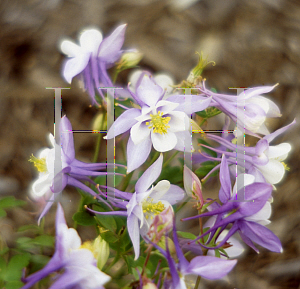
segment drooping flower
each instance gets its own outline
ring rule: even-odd
[[[187,288],[185,283],[184,276],[192,274],[193,275],[198,275],[211,280],[219,279],[223,277],[229,273],[237,263],[237,260],[226,260],[215,257],[207,256],[198,256],[194,258],[189,262],[185,257],[180,247],[177,235],[175,223],[175,218],[173,221],[173,239],[176,250],[176,254],[178,259],[178,263],[172,258],[168,246],[168,242],[166,242],[166,250],[164,250],[158,246],[154,243],[147,239],[147,241],[153,245],[157,249],[162,253],[167,260],[169,265],[170,271],[172,277],[171,280],[165,280],[164,288],[173,289],[185,289]]]
[[[280,241],[277,236],[262,224],[266,224],[270,214],[270,207],[268,203],[272,192],[272,186],[266,183],[254,182],[255,178],[253,175],[245,174],[238,175],[236,183],[232,191],[228,165],[227,160],[223,154],[220,170],[220,177],[221,187],[219,193],[219,198],[223,205],[214,202],[211,206],[210,211],[196,216],[183,219],[184,221],[196,218],[210,216],[217,216],[216,220],[213,226],[203,234],[194,240],[195,241],[210,233],[211,234],[207,241],[209,244],[216,232],[220,233],[225,229],[228,224],[233,224],[225,238],[214,247],[203,245],[202,246],[209,249],[216,249],[222,247],[226,242],[235,232],[239,233],[243,241],[257,252],[258,250],[253,243],[254,242],[274,252],[282,252],[282,247]]]
[[[81,182],[79,180],[89,181],[87,182],[94,183],[87,177],[91,176],[106,175],[108,172],[99,172],[99,170],[106,170],[108,164],[104,163],[94,163],[88,164],[75,159],[75,153],[73,136],[71,123],[65,115],[61,120],[60,128],[61,136],[61,146],[55,143],[54,136],[50,134],[49,138],[53,148],[51,149],[47,148],[42,150],[37,158],[32,156],[30,160],[39,171],[39,176],[32,186],[32,192],[36,197],[50,196],[46,205],[39,219],[40,220],[48,211],[54,202],[55,194],[59,193],[68,185],[74,186],[98,198],[100,197],[90,188]],[[61,160],[55,160],[55,149],[61,150]],[[59,162],[62,170],[55,173],[55,162]]]
[[[257,142],[256,147],[245,147],[240,145],[234,144],[225,138],[213,135],[207,135],[207,138],[211,139],[220,143],[221,147],[217,149],[203,145],[202,146],[206,147],[216,152],[221,156],[223,154],[227,157],[227,161],[231,165],[230,169],[233,175],[236,175],[236,169],[235,165],[237,162],[237,151],[239,154],[240,161],[243,161],[245,170],[246,173],[254,175],[256,179],[256,181],[269,183],[273,185],[281,181],[284,175],[287,166],[283,162],[291,149],[291,145],[288,143],[283,143],[274,146],[270,146],[270,142],[276,137],[291,127],[295,123],[295,119],[291,124],[281,128],[270,134],[265,136]],[[222,157],[214,158],[207,155],[208,159],[220,161]],[[214,171],[220,167],[218,164],[204,179],[205,179]],[[237,168],[240,172],[239,162]]]
[[[53,273],[57,273],[58,275],[54,282],[49,289],[97,289],[104,288],[103,285],[108,282],[111,278],[97,268],[97,262],[90,250],[81,247],[81,240],[76,230],[72,228],[68,228],[65,219],[63,210],[60,204],[58,203],[56,218],[56,239],[55,252],[52,258],[44,268],[22,279],[25,284],[21,289],[29,289],[36,283]],[[64,269],[63,273],[60,272]]]
[[[172,209],[171,205],[175,204],[184,198],[185,194],[183,189],[175,185],[170,184],[170,182],[166,180],[159,181],[155,186],[151,185],[160,175],[162,168],[163,157],[161,153],[159,158],[148,168],[138,180],[135,187],[135,193],[133,194],[115,191],[116,195],[123,199],[122,201],[114,200],[112,196],[108,196],[108,200],[113,204],[122,208],[126,207],[127,211],[100,212],[87,208],[92,213],[103,215],[114,215],[127,216],[127,226],[129,234],[133,244],[136,260],[139,256],[140,250],[140,235],[144,237],[147,234],[155,216],[163,212],[168,208]]]
[[[144,163],[149,155],[153,144],[154,149],[160,152],[165,152],[174,149],[182,151],[190,151],[193,149],[191,144],[186,148],[185,139],[191,138],[190,127],[190,120],[187,114],[205,109],[209,105],[210,99],[203,98],[195,96],[190,101],[190,105],[189,109],[185,110],[184,97],[177,101],[171,101],[172,96],[162,101],[165,91],[156,83],[148,72],[144,72],[137,82],[135,94],[131,92],[132,96],[136,102],[141,108],[131,108],[124,112],[113,124],[109,130],[106,138],[110,139],[129,130],[130,130],[130,135],[127,146],[127,171],[130,172],[137,168]]]
[[[199,90],[205,95],[212,98],[210,105],[217,108],[222,111],[234,121],[241,130],[245,129],[245,133],[259,137],[257,133],[265,135],[270,133],[269,132],[264,123],[267,117],[280,117],[281,115],[278,106],[272,101],[260,95],[272,91],[276,85],[272,86],[265,86],[250,88],[235,96],[233,95],[219,94],[206,89],[204,82],[203,87],[199,87]]]
[[[122,52],[121,48],[123,44],[126,26],[126,23],[116,28],[111,35],[103,39],[102,33],[95,29],[84,30],[79,39],[80,46],[68,40],[62,41],[60,47],[62,52],[71,58],[65,62],[63,69],[63,75],[67,82],[71,83],[72,79],[76,76],[80,74],[83,80],[85,90],[87,90],[93,104],[97,103],[95,99],[95,90],[99,92],[101,96],[103,96],[102,91],[98,89],[100,86],[105,87],[113,87],[112,82],[108,76],[107,69],[113,66],[113,65],[121,56]]]

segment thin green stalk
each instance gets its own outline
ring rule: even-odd
[[[200,285],[201,278],[201,277],[202,276],[198,275],[194,289],[198,289],[199,283]]]
[[[96,163],[98,159],[100,149],[101,143],[101,139],[102,137],[101,133],[98,133],[97,140],[96,144],[95,151],[93,159],[93,162]]]
[[[127,188],[129,184],[131,179],[134,172],[130,172],[132,173],[127,174],[124,180],[123,179],[123,183],[120,190],[122,191],[126,191],[126,187]]]
[[[175,157],[179,152],[180,151],[177,151],[167,160],[166,161],[163,165],[163,168],[165,168]]]
[[[105,268],[104,272],[106,272],[106,273],[111,269],[114,264],[115,266],[115,264],[119,259],[119,254],[117,254],[114,259],[107,268]]]
[[[152,165],[159,156],[160,154],[160,152],[156,151],[151,160],[148,167]]]

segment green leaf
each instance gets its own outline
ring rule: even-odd
[[[41,269],[49,262],[50,258],[50,257],[42,255],[31,255],[31,257],[30,262],[33,263],[32,266],[31,270],[34,272],[35,272]]]
[[[39,236],[33,239],[32,242],[36,245],[51,247],[55,246],[54,245],[55,240],[54,236],[46,235],[42,235],[40,236]]]
[[[177,231],[177,233],[179,236],[184,238],[193,240],[197,238],[198,237],[193,234],[188,232]]]
[[[8,249],[10,248],[6,247],[1,250],[0,251],[0,256],[4,255],[5,254],[10,250]]]
[[[40,232],[40,227],[36,225],[30,224],[31,225],[26,225],[19,227],[17,231],[20,232],[29,231],[27,230],[32,230],[36,232]]]
[[[8,208],[12,207],[21,206],[26,204],[26,202],[21,200],[17,200],[16,198],[12,196],[7,196],[9,197],[5,197],[1,199],[0,200],[0,208]]]
[[[201,167],[196,170],[195,172],[198,177],[201,178],[205,177],[213,168],[219,164],[219,162],[216,162],[209,161],[201,163]],[[217,169],[211,176],[213,176],[217,175],[218,171]]]
[[[167,166],[169,167],[163,168],[163,169],[159,178],[157,181],[158,182],[161,180],[168,180],[171,184],[175,184],[183,181],[183,171],[182,167],[175,166],[173,167]]]
[[[107,242],[110,244],[110,243],[114,243],[114,242],[118,241],[118,237],[112,232],[108,231],[107,232],[101,233],[101,237]]]
[[[5,217],[6,217],[7,213],[6,215],[6,211],[4,211],[4,210],[0,208],[0,218]]]
[[[16,242],[17,242],[18,249],[19,248],[25,250],[30,248],[35,247],[35,246],[32,241],[33,241],[32,238],[26,237],[22,237],[18,238]]]
[[[213,250],[215,251],[215,256],[219,258],[220,258],[220,253],[218,249]]]
[[[20,288],[25,284],[20,281],[10,281],[6,283],[5,286],[6,289],[18,289]]]
[[[78,223],[79,225],[86,226],[94,225],[96,224],[96,220],[95,219],[92,215],[85,211],[81,212],[78,212],[74,214],[72,219]]]
[[[21,255],[16,255],[11,258],[8,264],[7,269],[4,280],[7,281],[19,281],[22,275],[22,269],[26,267],[29,263],[30,258],[30,254],[26,254],[28,253]]]
[[[3,280],[6,273],[6,263],[5,259],[1,256],[0,257],[0,281],[1,279]]]
[[[96,215],[96,217],[103,227],[109,230],[110,231],[115,233],[117,228],[117,225],[114,216],[104,215]],[[103,211],[105,210],[100,210]]]

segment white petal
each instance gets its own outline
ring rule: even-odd
[[[177,132],[186,130],[187,128],[188,130],[189,123],[189,119],[185,113],[184,112],[174,111],[169,113],[166,115],[171,117],[171,118],[168,124],[170,126],[169,130],[173,132]],[[164,115],[163,117],[165,117]]]
[[[145,122],[141,123],[141,122],[136,123],[138,124],[133,125],[133,126],[130,131],[131,138],[134,144],[136,145],[140,143],[145,140],[145,139],[149,137],[151,131],[147,125],[146,126]]]
[[[274,159],[279,161],[283,161],[287,156],[291,149],[291,145],[288,143],[281,143],[281,144],[274,146],[269,146],[268,155],[269,159]]]
[[[255,177],[253,175],[249,174],[239,174],[237,177],[237,178],[232,191],[233,194],[237,194],[238,191],[244,186],[244,187],[253,183],[254,183],[255,179]]]
[[[49,174],[43,174],[33,183],[32,188],[33,194],[36,196],[42,196],[48,192],[52,184],[53,178],[53,174],[52,176]]]
[[[175,134],[172,132],[168,132],[165,134],[153,133],[155,132],[151,131],[151,138],[153,145],[154,149],[160,152],[165,152],[173,149],[175,146],[177,142],[177,138]]]
[[[70,83],[71,83],[73,77],[74,77],[84,70],[87,65],[89,61],[90,55],[88,54],[80,54],[80,55],[67,61],[63,69],[63,75],[67,82]]]
[[[139,69],[135,70],[133,70],[129,75],[129,82],[130,82],[132,87],[135,89],[137,82],[143,71]]]
[[[172,102],[165,100],[161,100],[160,102],[159,100],[155,106],[156,107],[156,111],[160,111],[164,113],[162,114],[166,114],[172,111],[178,107],[179,105],[179,103]]]
[[[166,74],[158,74],[154,76],[154,78],[157,84],[162,87],[162,88],[166,90],[166,94],[170,94],[173,90],[174,88],[171,86],[174,85],[174,81],[173,78]]]
[[[266,203],[262,209],[255,214],[249,217],[244,218],[249,221],[253,221],[255,222],[264,220],[264,221],[269,219],[271,215],[271,206],[270,202],[266,202]]]
[[[100,44],[101,43],[103,38],[101,32],[95,29],[91,29],[83,32],[80,37],[80,44],[82,48],[86,51],[91,52],[95,55],[98,53],[98,49]]]
[[[167,192],[170,188],[170,182],[166,180],[161,180],[163,181],[158,182],[156,186],[153,188],[152,192],[149,196],[149,198],[153,199],[154,202],[158,202]]]
[[[284,175],[285,171],[283,164],[278,161],[271,159],[270,159],[268,163],[264,166],[257,166],[257,167],[263,175],[267,181],[268,182],[273,185],[274,184],[278,184],[276,183],[280,182]]]
[[[179,131],[181,132],[176,132],[175,134],[177,138],[177,142],[174,148],[175,149],[180,151],[191,152],[195,151],[192,144],[192,133],[188,131]]]
[[[60,48],[63,53],[70,57],[75,57],[79,55],[83,52],[81,48],[81,47],[74,43],[68,40],[65,40],[61,42]]]

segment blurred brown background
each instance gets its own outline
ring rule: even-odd
[[[272,131],[291,122],[295,117],[298,122],[289,132],[277,139],[274,143],[287,141],[292,143],[293,150],[287,161],[290,170],[274,195],[272,222],[269,226],[282,241],[284,252],[280,254],[272,253],[262,249],[259,255],[249,249],[234,271],[229,275],[229,282],[203,282],[202,288],[262,288],[282,289],[287,288],[299,288],[300,274],[300,183],[299,156],[300,132],[299,127],[300,111],[300,0],[204,0],[200,1],[160,0],[85,0],[1,0],[0,5],[0,84],[1,88],[0,109],[0,196],[13,195],[26,200],[27,187],[36,175],[27,158],[42,147],[47,146],[46,134],[53,131],[54,108],[53,103],[54,92],[44,87],[69,87],[61,76],[61,65],[64,58],[58,49],[58,42],[66,36],[76,41],[82,28],[94,26],[100,28],[106,36],[119,24],[128,23],[124,48],[136,48],[145,54],[141,66],[156,72],[169,72],[179,82],[187,77],[190,70],[197,62],[195,51],[201,51],[218,65],[206,68],[204,75],[207,79],[207,85],[225,93],[231,92],[227,87],[249,87],[259,85],[281,84],[269,95],[281,107],[282,117],[268,123]],[[89,108],[89,98],[74,83],[71,90],[63,91],[63,110],[71,121],[74,129],[90,129],[90,123],[97,110]],[[9,214],[9,219],[2,220],[1,233],[13,246],[14,229],[33,220],[22,208]],[[95,135],[76,136],[76,155],[82,160],[91,161]],[[126,73],[121,78],[126,82]]]

